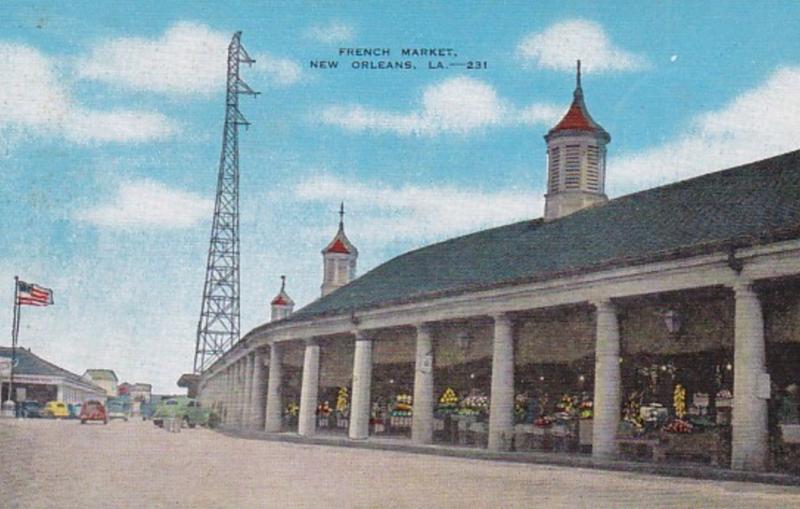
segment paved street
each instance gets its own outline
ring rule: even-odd
[[[208,507],[218,508],[275,507],[531,507],[715,507],[738,508],[769,507],[800,507],[800,488],[666,478],[635,474],[448,458],[368,450],[302,445],[233,438],[203,429],[169,433],[142,421],[114,422],[107,425],[82,425],[74,421],[0,421],[0,507],[137,507],[141,508]]]

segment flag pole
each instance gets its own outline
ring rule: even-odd
[[[15,417],[15,405],[13,401],[14,367],[16,359],[16,348],[18,333],[20,312],[18,295],[19,287],[19,278],[15,275],[14,280],[15,288],[14,293],[12,332],[12,355],[9,373],[9,387],[6,401],[2,403],[3,411],[3,416]]]
[[[18,336],[20,316],[20,309],[18,296],[19,288],[19,279],[17,275],[14,278],[15,289],[14,294],[14,306],[12,332],[12,355],[10,371],[10,378],[8,400],[13,401],[14,370],[16,361],[16,349],[18,340]]]

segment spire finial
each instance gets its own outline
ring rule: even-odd
[[[581,62],[579,58],[577,61],[577,71],[576,88],[580,89],[581,87]]]
[[[340,205],[340,212],[339,210],[340,221],[339,226],[340,224],[340,228],[343,228],[343,218],[345,213],[344,211],[344,207],[343,200]]]
[[[282,282],[281,285],[281,290],[279,291],[283,292],[285,289],[286,277],[285,275],[281,275],[280,277]]]

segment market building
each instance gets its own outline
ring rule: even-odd
[[[228,428],[294,431],[304,436],[340,430],[355,441],[386,434],[408,435],[414,444],[449,443],[495,450],[583,452],[599,459],[630,457],[651,461],[699,461],[748,471],[783,469],[800,441],[797,388],[800,376],[800,150],[610,200],[605,196],[606,148],[612,138],[588,113],[579,76],[572,104],[563,119],[547,133],[547,191],[544,217],[481,231],[405,253],[355,278],[357,250],[345,235],[343,219],[333,240],[323,251],[324,273],[321,298],[296,311],[272,308],[273,320],[250,331],[201,376],[199,398],[219,412]]]
[[[83,375],[84,378],[104,388],[109,397],[113,397],[118,395],[118,378],[114,371],[110,369],[87,369]]]
[[[16,348],[16,366],[14,370],[14,396],[13,400],[17,403],[24,401],[36,401],[43,405],[49,401],[58,401],[68,404],[80,403],[88,399],[96,399],[104,402],[107,396],[105,389],[32,353],[30,349]],[[2,380],[2,401],[7,401],[9,388],[9,373],[3,373]],[[9,347],[0,347],[0,359],[11,361],[13,350]]]

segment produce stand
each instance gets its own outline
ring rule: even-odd
[[[578,429],[578,445],[581,450],[590,449],[592,445],[593,429],[593,421],[592,417],[587,419],[580,419]]]
[[[663,433],[657,446],[658,451],[654,455],[656,461],[675,459],[686,459],[691,460],[702,459],[707,461],[714,466],[726,466],[729,462],[729,456],[727,430],[721,429],[686,434],[670,433]]]

